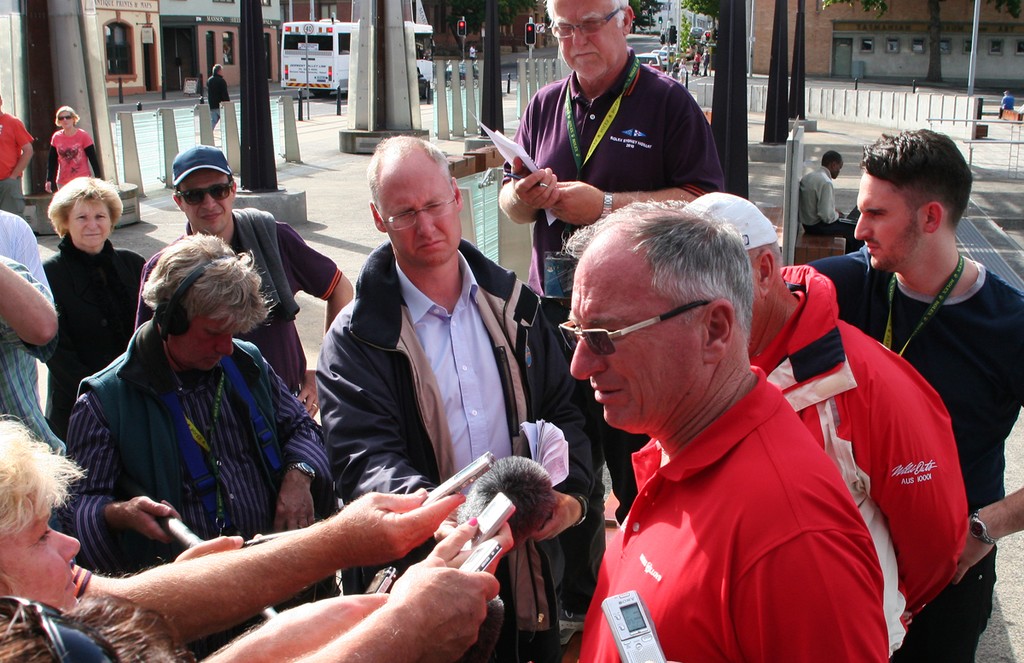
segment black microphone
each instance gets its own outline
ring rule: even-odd
[[[487,603],[487,614],[479,629],[477,641],[458,659],[456,663],[489,663],[502,630],[504,615],[504,603],[500,597],[495,597]]]
[[[490,471],[482,476],[475,482],[459,512],[460,524],[480,514],[498,492],[503,492],[517,509],[508,521],[515,541],[519,543],[529,538],[543,526],[551,516],[556,506],[557,500],[548,471],[533,459],[517,456],[510,456],[496,460]]]

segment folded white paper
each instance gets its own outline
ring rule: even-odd
[[[525,167],[532,173],[538,170],[536,164],[522,146],[500,133],[495,132],[483,124],[478,122],[480,127],[492,141],[495,146],[508,163],[511,165],[516,157],[520,158]],[[550,226],[556,219],[555,215],[549,210],[545,210],[546,218]]]
[[[569,469],[568,443],[562,430],[557,426],[544,420],[538,420],[534,422],[525,422],[521,424],[521,429],[529,443],[531,457],[545,468],[551,477],[552,485],[557,485],[568,477]]]

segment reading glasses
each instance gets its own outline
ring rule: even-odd
[[[574,322],[568,321],[560,324],[559,328],[570,350],[575,351],[581,337],[592,353],[599,355],[612,355],[615,351],[614,339],[618,338],[677,316],[687,311],[709,304],[711,300],[699,300],[678,307],[662,314],[634,324],[619,330],[611,331],[597,328],[591,329],[579,329]]]
[[[447,206],[455,203],[455,196],[453,195],[452,199],[427,205],[417,210],[412,210],[388,217],[386,221],[393,230],[402,230],[410,228],[415,225],[419,214],[434,219],[438,219],[445,211]]]
[[[600,30],[614,17],[623,9],[617,8],[603,18],[588,19],[583,21],[579,24],[573,24],[565,22],[559,22],[551,24],[551,31],[556,38],[566,40],[572,38],[576,29],[585,35],[591,35],[596,33]]]

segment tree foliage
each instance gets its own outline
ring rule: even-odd
[[[448,31],[454,36],[456,32],[456,23],[460,17],[465,16],[468,32],[478,34],[484,24],[486,15],[486,0],[447,0]],[[498,0],[499,18],[499,25],[510,25],[519,14],[532,12],[537,6],[536,0]]]
[[[940,50],[941,28],[941,6],[942,0],[927,0],[928,16],[929,65],[926,79],[931,82],[942,82]],[[866,12],[875,12],[877,16],[882,16],[889,10],[888,0],[824,0],[825,7],[835,4],[859,4]],[[1016,18],[1020,18],[1021,6],[1021,0],[986,0],[988,4],[993,4],[998,11],[1006,11]],[[694,2],[699,0],[684,0],[684,5],[688,2]]]
[[[634,23],[639,30],[657,27],[657,19],[662,7],[660,0],[630,0],[630,6],[632,7],[635,17]]]
[[[681,5],[685,10],[694,12],[698,14],[703,14],[717,20],[720,12],[720,0],[681,0]]]

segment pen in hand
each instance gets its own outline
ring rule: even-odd
[[[527,176],[517,174],[511,172],[510,177],[515,180],[522,180]],[[548,184],[540,182],[535,185],[544,188],[548,188]]]

